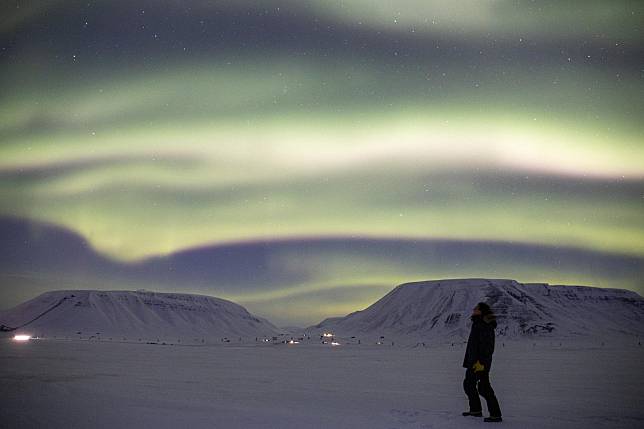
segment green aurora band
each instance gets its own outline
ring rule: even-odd
[[[573,248],[644,258],[644,89],[641,60],[628,60],[641,52],[642,5],[628,2],[589,2],[574,16],[580,2],[544,2],[538,11],[528,2],[463,2],[458,6],[441,6],[444,2],[326,2],[304,6],[289,2],[238,2],[237,6],[193,1],[194,14],[230,9],[236,14],[290,8],[352,31],[397,39],[400,49],[387,52],[296,53],[277,44],[268,51],[232,48],[213,54],[169,54],[141,49],[142,60],[89,58],[57,45],[51,53],[37,36],[30,40],[30,26],[62,16],[82,19],[78,3],[28,3],[0,25],[5,40],[15,44],[12,55],[3,57],[0,110],[0,214],[57,224],[80,234],[100,253],[127,263],[205,245],[296,237],[375,237],[493,241]],[[366,305],[388,287],[419,275],[517,277],[521,281],[549,281],[641,289],[641,279],[599,280],[580,272],[506,266],[500,261],[447,270],[393,264],[355,254],[335,260],[331,255],[305,261],[317,277],[302,284],[251,294],[226,294],[242,302],[275,306],[265,313],[279,313],[280,297],[289,296],[298,306],[297,321],[310,312],[304,301],[332,292],[332,285],[359,285],[341,303],[317,308],[337,315]],[[543,59],[521,55],[523,43],[535,49],[555,43],[575,46]],[[613,53],[599,60],[577,47],[585,40]],[[462,55],[450,53],[450,43],[478,47]],[[412,47],[424,42],[433,54],[415,55]],[[154,3],[142,2],[140,9],[155,9]],[[154,30],[147,30],[139,37],[149,39]],[[159,30],[161,40],[174,37]],[[100,278],[85,282],[100,286]],[[109,37],[99,31],[91,37]]]

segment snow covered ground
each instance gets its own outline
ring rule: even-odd
[[[356,345],[329,346],[312,341],[297,345],[244,343],[200,346],[183,346],[77,341],[34,340],[20,344],[5,338],[0,340],[0,426],[8,428],[181,428],[467,428],[490,427],[480,419],[459,415],[467,406],[461,384],[464,373],[462,367],[463,345],[408,348],[396,346]],[[644,348],[635,342],[626,346],[539,342],[521,341],[497,345],[491,379],[504,412],[504,428],[644,428],[644,370]]]

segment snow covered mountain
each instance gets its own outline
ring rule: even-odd
[[[376,340],[383,336],[388,340],[425,341],[453,341],[467,338],[470,326],[469,316],[473,307],[480,301],[489,303],[497,314],[497,336],[507,338],[627,338],[644,337],[644,298],[632,291],[576,286],[554,286],[546,284],[522,284],[514,280],[494,279],[455,279],[418,282],[400,285],[368,308],[342,317],[330,318],[305,330],[310,334],[331,332],[337,336]],[[166,340],[174,342],[219,341],[223,338],[248,338],[272,336],[284,332],[264,319],[254,316],[242,307],[232,302],[208,296],[140,291],[110,291],[71,290],[47,292],[8,311],[0,311],[0,328],[4,331],[50,337],[55,336],[73,338],[109,338],[135,340]]]
[[[275,335],[280,330],[267,321],[252,315],[243,307],[232,302],[208,296],[140,291],[124,291],[65,290],[47,292],[12,309],[0,313],[0,323],[4,331],[42,336],[81,337],[107,338],[112,337],[147,340],[156,339],[181,340],[191,342],[204,339],[219,341],[223,338],[251,337]]]
[[[497,315],[497,335],[506,338],[542,337],[547,338],[594,338],[637,337],[644,336],[644,298],[632,291],[578,286],[557,286],[545,284],[523,284],[514,280],[496,279],[455,279],[417,282],[400,285],[365,310],[352,313],[344,317],[327,319],[307,330],[314,333],[331,332],[338,336],[353,336],[365,338],[399,338],[451,341],[467,338],[471,324],[469,317],[474,306],[481,301],[489,303]]]

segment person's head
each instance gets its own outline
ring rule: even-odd
[[[472,316],[484,316],[492,313],[492,311],[489,305],[485,303],[481,302],[479,302],[474,308],[472,314]]]

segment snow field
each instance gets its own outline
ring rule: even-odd
[[[318,344],[279,345],[247,343],[197,347],[79,341],[32,340],[26,343],[17,343],[5,338],[0,341],[0,427],[15,428],[136,428],[383,428],[468,428],[489,427],[480,419],[460,416],[468,406],[461,385],[465,370],[461,366],[464,349],[460,344],[412,348],[368,345],[331,347]],[[491,380],[504,414],[503,428],[638,428],[644,426],[644,409],[640,406],[644,392],[644,347],[635,343],[624,346],[567,343],[560,346],[522,341],[496,345]]]

